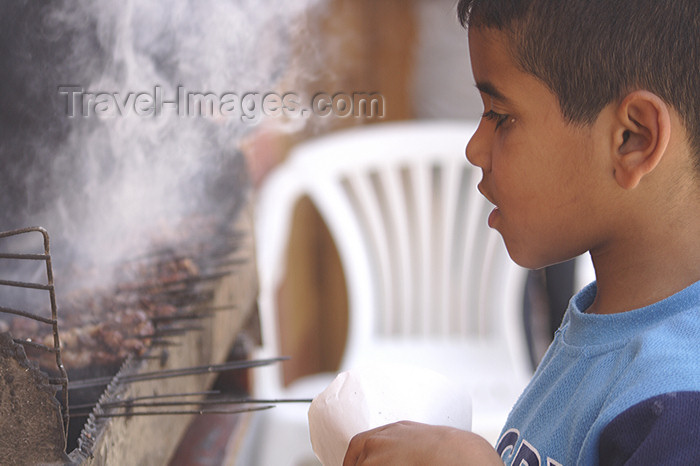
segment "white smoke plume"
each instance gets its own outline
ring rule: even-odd
[[[281,78],[289,75],[292,39],[305,34],[304,13],[323,7],[323,0],[69,0],[50,2],[34,1],[8,2],[0,36],[0,61],[6,61],[0,100],[0,155],[3,166],[0,193],[0,231],[34,224],[46,227],[55,239],[55,265],[98,261],[106,264],[143,251],[153,235],[192,213],[210,212],[228,216],[247,190],[243,160],[237,150],[238,141],[264,118],[257,112],[253,118],[228,117],[217,112],[204,116],[184,114],[172,104],[163,105],[159,114],[139,115],[129,97],[158,95],[172,103],[180,91],[214,95],[274,92]],[[120,113],[119,102],[129,104]]]

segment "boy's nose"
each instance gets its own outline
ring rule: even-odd
[[[473,134],[466,147],[466,157],[469,162],[485,171],[488,170],[490,148],[488,138],[483,133],[484,129],[480,123],[475,133]]]

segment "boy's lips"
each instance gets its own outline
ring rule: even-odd
[[[496,207],[491,211],[488,217],[488,226],[491,228],[495,228],[495,224],[496,218],[500,215],[500,211],[496,203],[493,199],[493,197],[484,187],[483,179],[479,184],[478,187],[479,192],[492,204]]]
[[[490,228],[495,228],[496,222],[496,220],[500,214],[500,210],[496,206],[489,214],[487,223]]]
[[[484,182],[483,181],[479,183],[477,187],[480,193],[492,204],[497,207],[497,203],[493,200],[493,196],[486,190],[484,186]]]

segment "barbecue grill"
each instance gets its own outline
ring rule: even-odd
[[[6,318],[6,332],[0,333],[0,357],[4,358],[0,382],[1,435],[0,452],[3,464],[166,464],[195,416],[224,412],[234,416],[243,433],[253,411],[272,408],[276,400],[253,400],[248,397],[246,370],[265,364],[279,363],[279,359],[249,361],[246,350],[257,336],[255,304],[257,289],[251,230],[251,206],[244,204],[227,227],[195,221],[197,236],[132,257],[119,265],[116,281],[105,290],[82,292],[81,302],[95,307],[108,306],[71,315],[67,306],[56,300],[48,232],[40,226],[0,234],[0,243],[21,238],[20,245],[42,240],[43,251],[1,251],[0,261],[40,263],[45,271],[41,280],[0,279],[0,287],[7,289],[27,289],[45,293],[46,313],[0,305],[0,311]],[[222,374],[235,374],[236,383],[219,388],[213,386]],[[56,271],[59,284],[64,278]],[[240,442],[234,435],[231,441]]]

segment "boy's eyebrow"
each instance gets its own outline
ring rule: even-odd
[[[505,103],[509,103],[509,99],[502,93],[491,83],[487,81],[480,81],[476,83],[477,89],[481,92],[497,99]]]

